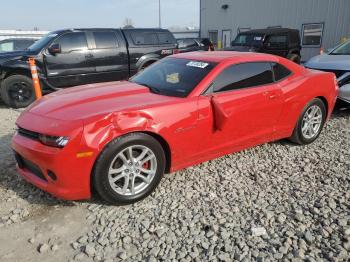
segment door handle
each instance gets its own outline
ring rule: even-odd
[[[275,99],[279,97],[279,95],[277,94],[270,94],[269,97],[269,99]]]
[[[266,91],[263,93],[264,96],[270,99],[275,99],[279,97],[280,95],[278,93]]]

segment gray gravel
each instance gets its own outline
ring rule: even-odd
[[[86,211],[86,217],[80,217],[81,221],[87,221],[89,228],[81,232],[78,237],[58,240],[70,244],[69,260],[74,261],[265,261],[281,260],[286,261],[347,261],[350,257],[350,111],[337,111],[316,142],[304,147],[296,146],[286,141],[280,141],[267,144],[214,160],[165,176],[155,193],[143,201],[130,206],[109,206],[97,199],[84,202],[67,202],[58,200],[28,184],[16,176],[14,164],[9,147],[10,139],[18,112],[0,107],[0,117],[5,120],[0,127],[0,226],[10,228],[30,220],[32,216],[46,206],[65,206],[70,205]],[[26,244],[39,251],[40,259],[63,250],[57,242],[38,243],[33,236],[25,239]],[[50,238],[50,232],[45,236]]]

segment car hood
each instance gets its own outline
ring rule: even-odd
[[[137,84],[126,81],[120,82],[112,82],[92,84],[70,88],[53,93],[42,98],[30,106],[27,110],[30,113],[60,120],[82,120],[99,115],[106,115],[114,112],[118,112],[128,110],[135,110],[166,103],[172,100],[176,100],[181,98],[158,95],[150,92],[148,88]]]
[[[325,54],[323,55],[319,55],[312,58],[306,63],[305,64],[306,67],[315,69],[334,70],[349,70],[350,72],[350,55],[329,55]]]
[[[31,51],[13,51],[11,52],[6,52],[0,53],[0,63],[10,60],[17,60],[23,57],[31,56],[36,54]]]

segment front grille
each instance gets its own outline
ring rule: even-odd
[[[26,169],[34,175],[41,179],[42,180],[47,181],[47,180],[42,172],[38,166],[32,162],[24,158],[19,154],[16,151],[15,154],[15,158],[18,164],[19,168],[24,169]]]
[[[39,138],[39,133],[35,132],[19,127],[18,126],[18,130],[17,130],[19,135],[35,140],[38,140]]]

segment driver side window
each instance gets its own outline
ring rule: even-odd
[[[213,86],[213,92],[221,92],[239,89],[252,87],[269,84],[274,82],[271,64],[267,62],[258,62],[254,63],[244,63],[230,66],[222,71],[217,77],[214,81]]]
[[[73,51],[86,49],[88,48],[87,43],[86,37],[84,32],[75,32],[73,33],[68,33],[59,38],[55,43],[60,45],[62,54],[63,53],[67,53]]]

